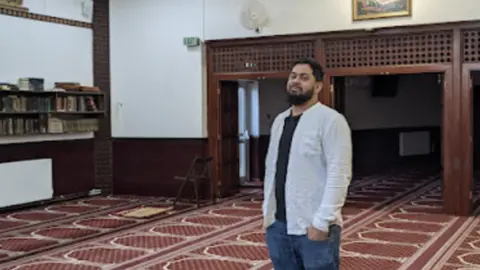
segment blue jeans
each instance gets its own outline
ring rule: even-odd
[[[336,225],[330,226],[329,239],[324,241],[312,241],[305,235],[300,236],[287,234],[287,228],[285,223],[280,221],[276,221],[266,229],[266,240],[269,253],[271,259],[275,270],[338,270],[340,261],[339,259],[340,249],[341,228]]]

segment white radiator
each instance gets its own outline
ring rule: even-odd
[[[427,155],[431,153],[430,132],[426,131],[420,131],[416,132],[403,132],[399,134],[399,155],[402,156]]]
[[[0,207],[6,207],[15,205],[28,203],[36,201],[45,200],[53,198],[53,184],[52,163],[52,159],[39,159],[35,160],[1,163],[0,164],[0,180],[1,184],[0,193]]]

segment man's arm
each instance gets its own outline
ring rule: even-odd
[[[343,115],[338,115],[331,123],[329,127],[322,137],[322,145],[326,159],[327,175],[325,187],[321,204],[315,214],[312,225],[317,229],[324,232],[328,232],[330,223],[335,220],[335,213],[343,207],[351,180],[352,174],[352,148],[351,131],[346,120]]]
[[[272,137],[273,138],[278,127],[279,119],[280,119],[278,115],[273,122],[270,131],[270,140],[265,160],[265,164],[264,187],[264,196],[267,196],[272,185],[274,180],[275,174],[275,166],[274,159],[277,154],[277,149],[274,147],[272,147],[273,143]],[[267,207],[269,202],[269,198],[265,197],[265,198],[262,204],[262,212],[265,217],[267,213]]]
[[[274,120],[270,128],[270,136],[269,145],[267,149],[267,152],[265,160],[265,176],[266,176],[270,173],[274,172],[275,165],[272,161],[273,156],[276,156],[277,152],[277,148],[272,148],[273,142],[272,138],[274,137],[276,130],[278,130],[278,126],[280,123],[281,119],[281,115],[277,115]]]

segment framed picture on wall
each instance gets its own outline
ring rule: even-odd
[[[412,0],[352,0],[353,21],[369,20],[374,19],[387,18],[404,17],[412,15]]]

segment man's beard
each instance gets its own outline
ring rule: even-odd
[[[287,99],[290,104],[295,106],[302,105],[306,103],[311,100],[314,94],[314,90],[313,88],[305,91],[301,93],[289,93],[291,92],[287,91]]]

